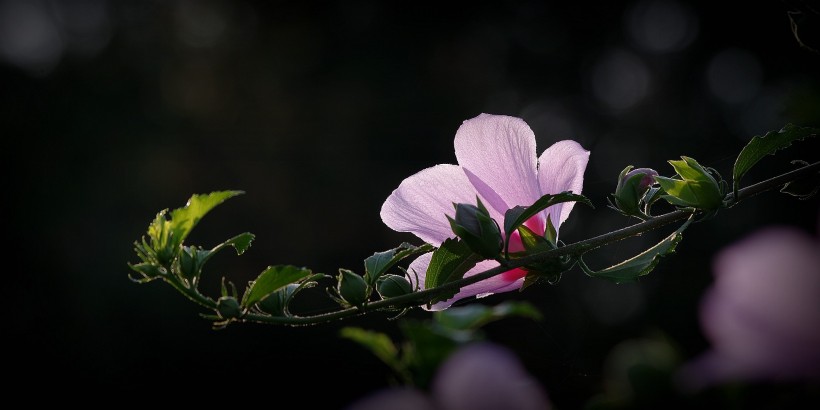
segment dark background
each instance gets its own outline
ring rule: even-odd
[[[733,159],[749,138],[790,123],[820,127],[820,54],[801,48],[790,31],[787,2],[771,1],[737,7],[659,0],[593,3],[520,1],[494,5],[359,1],[287,4],[241,1],[0,1],[0,127],[5,185],[4,341],[10,343],[4,368],[19,385],[81,385],[87,391],[139,392],[139,398],[167,394],[206,399],[220,394],[244,395],[243,385],[255,388],[273,405],[280,393],[326,408],[337,408],[388,384],[390,371],[365,350],[336,336],[345,324],[381,330],[398,337],[396,323],[379,314],[316,327],[288,328],[249,324],[216,331],[197,314],[203,311],[160,282],[140,286],[129,281],[127,262],[137,262],[131,246],[159,209],[181,207],[191,194],[234,188],[248,192],[211,212],[189,240],[208,247],[245,230],[258,235],[251,249],[243,257],[222,253],[208,266],[205,288],[213,290],[222,274],[241,285],[271,264],[288,263],[332,274],[339,266],[361,271],[364,257],[416,238],[388,230],[377,217],[382,202],[405,177],[434,164],[455,162],[451,141],[460,123],[483,112],[524,117],[537,135],[539,153],[557,139],[575,139],[592,152],[583,190],[598,208],[577,207],[561,231],[563,241],[575,242],[633,222],[606,209],[606,195],[614,189],[618,172],[626,165],[647,166],[671,175],[667,160],[686,154],[730,177]],[[766,224],[789,224],[816,234],[818,200],[801,201],[770,192],[690,228],[677,253],[637,284],[614,285],[571,271],[558,283],[481,300],[492,304],[512,298],[536,303],[546,318],[541,322],[513,319],[488,326],[487,337],[516,350],[559,408],[576,408],[602,389],[602,362],[616,343],[655,332],[668,336],[688,359],[707,349],[696,318],[699,297],[711,282],[710,259],[721,248]],[[750,183],[786,169],[791,158],[816,159],[816,144],[802,142],[798,149],[765,160],[745,181]],[[596,267],[615,262],[668,233],[667,229],[620,245],[589,260]],[[320,290],[303,299],[302,309],[326,306]],[[429,314],[417,310],[410,317],[425,319]]]

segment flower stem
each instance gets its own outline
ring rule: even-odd
[[[662,227],[669,224],[686,219],[697,210],[691,209],[679,209],[612,232],[554,249],[507,261],[501,260],[500,266],[433,288],[370,303],[360,308],[354,307],[326,313],[308,316],[277,317],[254,313],[247,313],[239,320],[249,322],[298,326],[313,325],[363,314],[369,311],[391,308],[400,309],[427,303],[440,293],[456,291],[463,287],[498,275],[511,269],[566,255],[577,256],[597,248]],[[736,198],[732,192],[724,199],[733,206],[739,202],[759,194],[782,186],[786,183],[799,179],[812,173],[820,171],[820,161],[738,190]],[[210,308],[215,307],[215,303],[210,299],[198,293],[194,295],[180,283],[174,286],[197,303]]]

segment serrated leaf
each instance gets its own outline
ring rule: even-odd
[[[617,283],[631,282],[635,281],[641,276],[649,274],[659,262],[661,258],[673,253],[677,245],[682,238],[682,232],[686,229],[693,219],[691,217],[674,232],[657,244],[638,255],[608,268],[597,271],[592,270],[580,259],[579,264],[584,272],[589,276],[607,279]]]
[[[230,198],[243,194],[245,192],[239,191],[219,191],[206,194],[193,194],[184,207],[175,209],[171,213],[171,217],[167,227],[170,231],[169,243],[172,249],[176,249],[190,233],[199,221],[212,209]]]
[[[740,181],[747,172],[759,161],[767,155],[772,155],[779,150],[789,147],[795,141],[799,141],[811,137],[815,137],[820,131],[815,128],[794,126],[793,124],[787,124],[784,128],[778,131],[772,131],[767,133],[763,136],[755,136],[751,140],[743,149],[737,158],[733,170],[733,187],[735,192],[738,190]]]
[[[380,332],[371,331],[355,327],[343,327],[340,332],[340,336],[356,342],[369,350],[377,357],[394,370],[398,370],[399,363],[398,356],[398,349],[388,335]]]
[[[462,278],[466,272],[475,266],[477,262],[481,260],[480,256],[472,252],[468,246],[460,240],[449,238],[433,253],[426,275],[425,284],[425,289],[431,289]],[[448,299],[457,293],[457,290],[441,295],[431,302],[432,303]]]
[[[504,220],[504,225],[505,237],[509,238],[511,234],[532,217],[550,206],[566,202],[580,202],[594,208],[589,199],[582,195],[576,194],[567,191],[555,195],[549,194],[543,196],[536,201],[529,207],[517,206],[510,209],[505,213]],[[505,242],[505,254],[508,254],[509,240]]]
[[[440,311],[434,313],[434,319],[438,325],[457,330],[474,330],[494,321],[516,316],[538,320],[542,319],[541,313],[532,305],[526,302],[505,302],[495,306],[487,306],[479,304],[473,304],[457,307],[452,307],[446,310]]]
[[[277,291],[291,283],[295,283],[305,278],[309,277],[312,273],[309,269],[297,267],[290,265],[278,265],[274,266],[270,266],[258,276],[255,280],[251,282],[242,299],[242,308],[249,308],[267,296]]]
[[[434,248],[430,245],[426,244],[417,247],[407,243],[403,243],[398,247],[387,251],[375,253],[364,261],[365,267],[365,281],[369,286],[373,286],[378,278],[389,270],[397,263],[406,258],[414,255],[429,252]]]

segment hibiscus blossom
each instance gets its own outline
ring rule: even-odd
[[[567,190],[580,195],[589,154],[577,142],[569,140],[560,141],[545,150],[540,157],[536,157],[536,141],[533,132],[521,118],[482,114],[463,123],[456,133],[454,144],[458,165],[442,164],[425,169],[405,179],[383,204],[380,214],[384,223],[396,231],[413,233],[422,240],[438,247],[444,240],[455,237],[447,218],[455,215],[453,203],[475,204],[477,196],[485,204],[492,218],[502,225],[506,211],[516,206],[529,206],[545,194],[557,194]],[[520,289],[526,272],[521,269],[513,269],[502,274],[464,287],[452,298],[432,306],[432,310],[445,309],[458,300],[473,296],[483,297],[492,294]],[[526,222],[527,227],[543,236],[548,217],[557,230],[567,218],[575,203],[569,202],[551,206]],[[432,253],[420,255],[408,268],[416,273],[422,288]],[[464,275],[467,277],[499,265],[497,261],[488,260],[480,262]],[[510,252],[523,250],[519,234],[515,231],[508,240]],[[415,286],[416,278],[411,276]]]

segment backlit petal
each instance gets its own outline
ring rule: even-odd
[[[453,217],[455,213],[453,202],[476,204],[476,192],[459,166],[444,164],[425,169],[405,179],[387,199],[381,209],[381,218],[388,227],[400,232],[411,232],[424,241],[438,246],[447,238],[454,237],[446,215]]]
[[[501,216],[510,208],[519,205],[529,206],[540,197],[537,176],[536,144],[533,132],[523,120],[514,117],[483,114],[465,121],[457,131],[454,144],[456,156],[465,173],[476,189],[487,202],[487,206],[494,208]]]
[[[582,194],[583,180],[590,153],[575,141],[565,140],[557,142],[545,150],[539,158],[538,181],[542,194],[555,194],[566,191],[571,191],[576,194]],[[574,201],[551,206],[547,211],[556,229],[566,220],[574,205]]]

